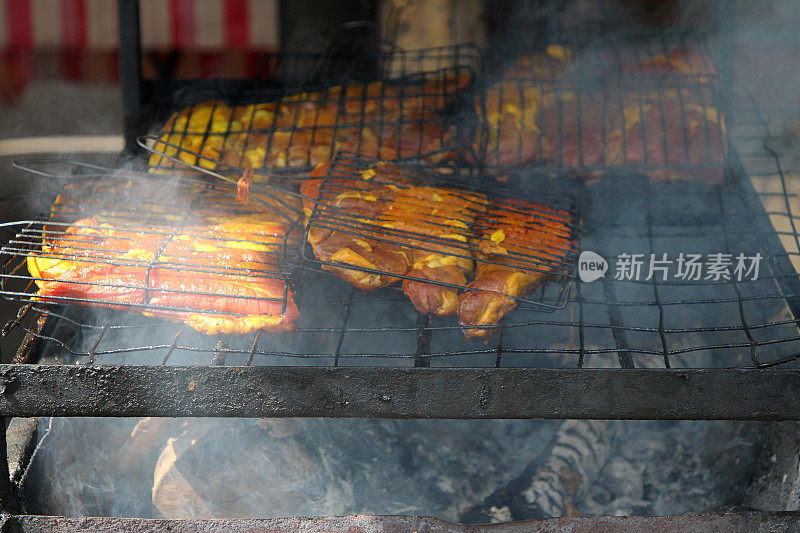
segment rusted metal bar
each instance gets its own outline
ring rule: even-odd
[[[524,532],[573,533],[591,531],[602,531],[608,533],[623,533],[640,531],[686,533],[701,531],[723,531],[731,533],[754,533],[795,530],[800,514],[795,512],[773,513],[749,512],[750,513],[704,514],[655,517],[569,517],[486,525],[463,525],[432,518],[407,516],[359,516],[257,519],[179,520],[162,520],[127,518],[71,518],[40,516],[12,516],[7,518],[5,525],[9,530],[25,533],[42,531],[79,533],[83,532],[108,531],[135,533],[148,533],[165,532],[176,533],[225,531],[230,532],[246,531],[250,533],[273,531],[303,532],[322,531],[330,533],[342,533],[356,531],[369,531],[377,533],[395,533],[414,531],[421,533],[519,533]]]
[[[307,417],[451,418],[721,419],[800,420],[800,370],[785,369],[753,370],[717,369],[708,370],[614,369],[419,368],[371,368],[287,367],[0,365],[0,416],[144,416]]]

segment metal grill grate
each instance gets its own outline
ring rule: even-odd
[[[23,328],[32,336],[31,353],[64,362],[76,360],[87,363],[206,364],[211,360],[228,364],[354,366],[565,367],[662,367],[675,368],[795,366],[800,350],[796,318],[800,288],[789,255],[780,245],[779,235],[795,239],[797,234],[776,233],[747,179],[735,173],[722,185],[660,184],[637,178],[606,180],[589,189],[582,249],[596,251],[610,260],[620,253],[731,253],[763,254],[758,280],[627,280],[607,279],[573,284],[566,307],[548,315],[529,309],[515,309],[506,318],[490,344],[466,343],[455,318],[420,318],[399,290],[387,288],[365,295],[344,282],[310,270],[301,270],[295,284],[303,287],[296,300],[302,312],[294,335],[267,333],[218,337],[202,335],[184,326],[140,318],[113,311],[92,312],[78,307],[56,307],[35,303],[5,329]]]

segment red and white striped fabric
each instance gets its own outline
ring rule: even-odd
[[[186,49],[246,49],[275,50],[279,45],[278,24],[278,0],[140,0],[143,49],[150,50],[181,48]],[[112,0],[2,0],[0,12],[0,48],[74,48],[100,50],[116,49],[117,43],[116,3]]]
[[[65,77],[70,79],[115,80],[117,75],[117,2],[113,0],[0,0],[0,92],[7,94],[14,92],[31,77]],[[279,47],[278,0],[140,0],[142,46],[145,53],[145,74],[157,71],[157,67],[147,62],[157,63],[158,53],[179,49],[184,53],[178,72],[179,76],[200,77],[211,75],[241,76],[250,75],[259,53],[276,51]]]

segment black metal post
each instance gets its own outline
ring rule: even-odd
[[[142,91],[143,87],[142,78],[140,22],[139,0],[118,0],[119,52],[119,71],[126,149],[131,150],[135,149],[138,125],[143,98]]]
[[[721,89],[720,94],[721,105],[729,120],[733,119],[732,114],[734,110],[731,101],[733,84],[735,80],[736,60],[736,34],[737,0],[719,0],[716,5],[715,20],[715,39],[717,46],[713,59],[718,66],[718,77]]]

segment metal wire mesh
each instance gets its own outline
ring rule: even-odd
[[[778,206],[766,213],[741,166],[721,185],[653,183],[633,175],[603,181],[586,191],[581,249],[596,251],[612,263],[620,253],[666,254],[673,258],[680,253],[763,254],[759,279],[664,279],[660,276],[636,280],[606,278],[589,283],[575,280],[566,307],[548,315],[522,307],[510,312],[487,344],[465,342],[461,328],[453,318],[421,318],[401,292],[389,287],[365,295],[345,282],[311,270],[301,270],[295,285],[303,287],[296,300],[302,312],[294,335],[269,333],[221,336],[202,335],[183,325],[142,318],[115,311],[44,305],[40,301],[23,308],[19,317],[5,327],[29,332],[31,341],[22,352],[48,360],[112,364],[244,364],[351,366],[585,367],[749,367],[796,366],[800,343],[796,318],[800,288],[792,262],[800,258],[796,245],[787,252],[780,239],[798,242],[798,232],[792,227],[775,232],[768,217],[794,221],[792,206],[799,198],[788,192],[777,159],[761,149],[765,126],[755,117],[749,126],[759,140],[745,160],[758,158],[771,173],[778,187],[763,196]],[[748,126],[740,117],[736,129]]]

